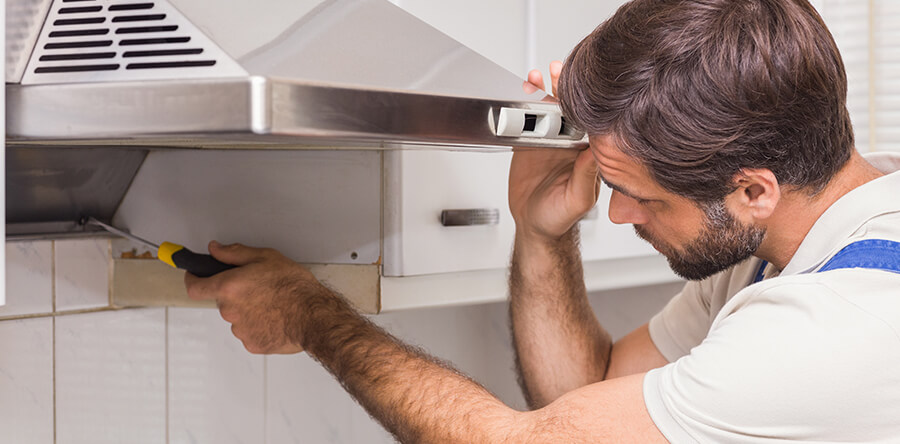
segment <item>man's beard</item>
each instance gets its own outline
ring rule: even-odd
[[[758,249],[766,233],[764,228],[744,224],[736,220],[728,211],[722,200],[704,207],[706,218],[704,227],[697,237],[679,251],[655,238],[638,224],[634,228],[639,237],[649,242],[666,257],[671,268],[677,275],[689,280],[701,280],[713,275],[747,259]]]

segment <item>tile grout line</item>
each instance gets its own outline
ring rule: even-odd
[[[111,239],[106,239],[107,265],[107,306],[114,307],[114,298],[113,294],[114,284],[114,265]]]
[[[53,435],[53,443],[57,444],[57,395],[56,366],[56,315],[51,316],[51,363],[52,393],[52,405],[53,413],[52,417]],[[56,311],[56,249],[55,241],[51,241],[51,309],[54,314]]]
[[[268,356],[264,355],[263,358],[263,428],[263,443],[268,444],[268,389]]]
[[[31,314],[0,317],[0,321],[6,321],[53,317],[58,317],[83,314],[105,312],[121,311],[126,310],[134,310],[148,308],[156,308],[151,306],[113,307],[103,306],[105,307],[99,307],[80,309],[61,311],[56,311],[45,313],[35,313]]]
[[[53,425],[53,440],[54,444],[57,442],[57,395],[56,390],[57,386],[56,379],[56,318],[53,316],[51,324],[52,339],[51,343],[52,363],[52,401],[53,415],[52,419]]]
[[[169,307],[165,307],[165,316],[164,339],[165,343],[164,347],[165,353],[165,409],[165,432],[166,444],[170,443],[170,402],[169,385],[170,381],[169,364]]]

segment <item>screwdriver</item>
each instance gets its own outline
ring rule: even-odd
[[[196,253],[180,245],[168,242],[158,245],[102,222],[92,217],[82,218],[81,223],[100,226],[109,232],[126,238],[149,247],[156,251],[159,260],[175,268],[184,270],[199,277],[208,277],[236,267],[234,265],[226,264],[217,260],[210,255]]]

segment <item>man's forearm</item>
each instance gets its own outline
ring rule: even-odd
[[[517,425],[517,418],[522,414],[507,407],[485,389],[447,365],[410,346],[403,344],[357,313],[343,300],[332,295],[312,298],[304,310],[304,349],[325,366],[365,408],[402,442],[497,442],[498,437],[509,437],[522,430]]]
[[[603,379],[608,364],[612,343],[609,335],[599,324],[589,305],[584,284],[580,252],[578,248],[577,225],[556,242],[537,241],[517,234],[510,274],[510,316],[521,387],[531,408],[541,408],[567,392]]]

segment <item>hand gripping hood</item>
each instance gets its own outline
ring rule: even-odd
[[[13,144],[68,145],[98,145],[206,148],[291,148],[309,146],[389,148],[401,144],[452,146],[456,148],[524,146],[566,148],[585,148],[583,134],[564,124],[557,105],[547,101],[543,91],[525,90],[521,79],[385,0],[331,0],[311,5],[300,0],[273,0],[261,3],[244,0],[8,0],[7,121],[8,141]]]

